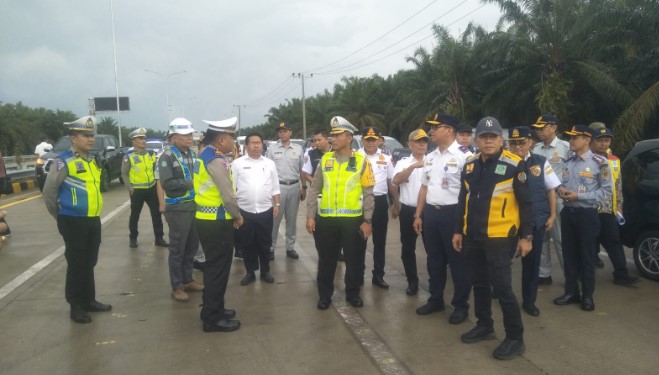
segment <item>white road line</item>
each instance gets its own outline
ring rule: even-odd
[[[45,268],[64,254],[65,246],[61,246],[25,271],[0,288],[0,301],[6,297],[19,287],[36,275]],[[123,210],[130,206],[130,200],[128,200],[101,219],[101,224],[103,225],[109,222]]]
[[[332,304],[352,333],[357,339],[366,353],[375,364],[382,374],[389,375],[406,375],[411,373],[405,366],[393,353],[387,345],[372,328],[356,309],[344,303],[345,295],[339,290],[343,289],[343,285],[335,285],[335,290]],[[309,256],[301,256],[299,260],[312,275],[316,275],[317,265]],[[285,243],[285,226],[280,226],[279,232]],[[308,255],[310,253],[301,251],[301,248],[297,242],[295,246],[297,253]]]

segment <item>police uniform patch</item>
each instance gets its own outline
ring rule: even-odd
[[[137,164],[141,163],[141,158],[140,160],[139,156],[135,155],[133,158],[134,163]]]
[[[609,179],[610,177],[610,173],[608,168],[603,168],[601,172],[602,178],[605,179]]]
[[[332,159],[327,159],[324,168],[327,171],[333,171],[334,160]]]
[[[496,168],[494,174],[504,175],[507,169],[507,167],[506,165],[499,164]]]
[[[518,173],[517,177],[520,182],[525,183],[527,179],[526,173],[525,172],[522,172]]]
[[[76,172],[78,173],[82,173],[86,172],[86,170],[84,166],[83,162],[79,161],[76,161],[75,164],[76,168]]]
[[[167,167],[167,163],[164,159],[161,163],[162,168],[163,167]]]
[[[56,168],[58,171],[62,169],[63,167],[64,169],[65,164],[62,160],[58,159],[56,164]]]
[[[539,165],[534,165],[529,168],[529,169],[532,175],[537,177],[540,176],[542,170]]]

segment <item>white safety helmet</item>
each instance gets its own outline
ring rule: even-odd
[[[192,127],[192,123],[188,120],[184,118],[176,118],[170,122],[169,127],[169,134],[180,134],[185,135],[194,133],[195,130]]]

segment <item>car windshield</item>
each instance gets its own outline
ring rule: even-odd
[[[53,148],[52,152],[61,152],[69,150],[71,147],[71,141],[69,136],[65,136],[65,137],[60,138]],[[92,151],[98,151],[102,150],[102,139],[97,137],[95,140],[95,143],[93,148]]]
[[[158,141],[152,141],[146,143],[146,148],[151,149],[160,149],[163,147],[163,143]]]
[[[384,145],[387,149],[391,150],[399,148],[404,148],[404,147],[400,142],[393,138],[389,137],[385,137],[384,141]]]

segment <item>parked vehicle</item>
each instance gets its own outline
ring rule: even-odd
[[[147,139],[146,142],[146,149],[149,150],[153,151],[157,154],[161,153],[163,151],[165,143],[162,139]]]
[[[121,164],[125,152],[125,148],[119,148],[117,140],[113,135],[97,134],[95,138],[95,144],[90,153],[94,155],[101,170],[101,181],[100,188],[103,192],[108,190],[112,181],[118,178],[123,185],[121,174]],[[41,157],[45,161],[43,169],[46,176],[49,171],[54,158],[61,153],[71,148],[70,136],[63,136],[57,141],[52,150]]]
[[[652,280],[659,281],[659,139],[639,141],[624,159],[621,169],[624,196],[623,213],[625,223],[621,228],[621,236],[624,246],[633,247],[633,259],[641,275]]]

